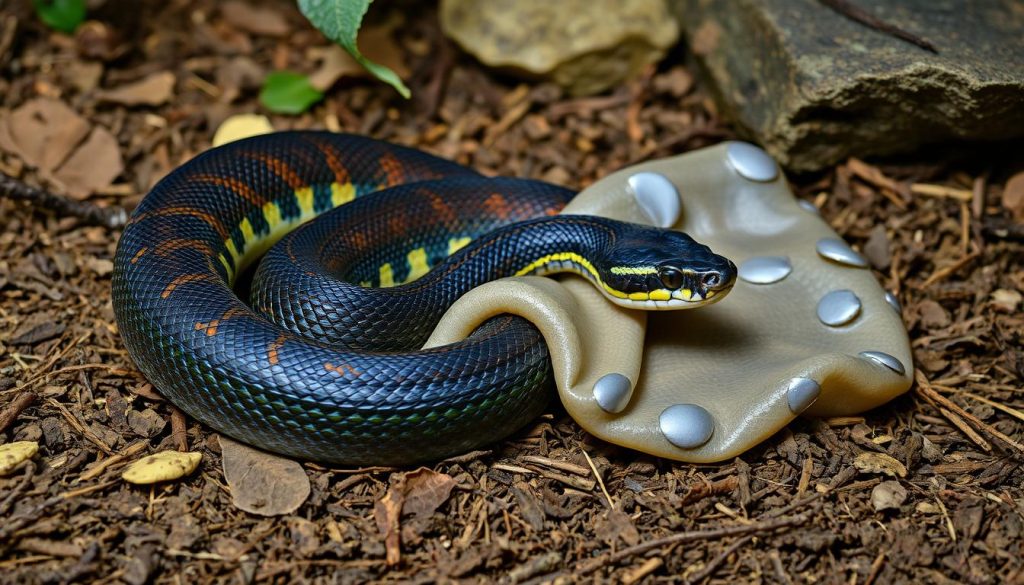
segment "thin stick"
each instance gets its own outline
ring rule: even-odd
[[[59,215],[64,215],[76,217],[87,223],[98,225],[109,228],[116,228],[124,226],[128,217],[127,212],[122,207],[101,207],[86,201],[78,201],[28,185],[0,172],[0,196],[15,200],[27,201],[39,207],[52,210]]]
[[[703,568],[691,577],[687,582],[694,583],[699,583],[712,576],[725,561],[740,548],[753,540],[754,535],[748,535],[736,540],[731,544],[720,554],[716,557]]]
[[[748,524],[728,526],[710,530],[682,532],[665,537],[652,540],[629,547],[615,553],[604,555],[592,561],[577,566],[574,573],[579,576],[591,573],[609,565],[656,548],[687,542],[703,540],[712,540],[730,536],[736,536],[769,532],[779,529],[801,525],[807,522],[811,516],[809,512],[795,516]]]
[[[602,478],[595,465],[588,453],[581,446],[581,451],[586,459],[600,488],[600,489],[607,501],[609,509],[614,509],[614,504],[610,495],[606,488]]]
[[[985,432],[1009,445],[1018,451],[1024,454],[1024,445],[996,429],[968,412],[958,405],[939,393],[931,387],[930,383],[925,376],[920,370],[915,370],[915,374],[918,384],[919,394],[924,394],[945,407],[947,409],[955,413],[982,431]]]
[[[184,452],[188,452],[187,429],[185,416],[182,411],[172,405],[171,408],[171,418],[172,436],[179,451]]]
[[[884,21],[846,0],[818,0],[824,5],[855,22],[910,43],[934,54],[938,54],[938,50],[932,43],[905,30]]]
[[[946,278],[962,268],[981,255],[975,251],[965,256],[952,264],[934,271],[919,287],[922,290]]]
[[[36,400],[37,396],[34,392],[23,392],[16,396],[12,402],[0,413],[0,433],[5,432],[15,421],[22,412]]]

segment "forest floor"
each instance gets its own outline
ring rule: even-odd
[[[399,558],[389,565],[388,545],[375,517],[375,504],[407,482],[409,469],[330,469],[303,463],[313,491],[295,513],[267,518],[238,509],[223,477],[220,438],[162,400],[133,365],[118,335],[110,298],[111,261],[120,232],[0,199],[0,441],[37,440],[41,453],[0,481],[0,583],[110,583],[449,581],[547,582],[552,580],[723,583],[1024,583],[1024,436],[1021,193],[1003,193],[1009,178],[1024,169],[1018,152],[978,151],[965,158],[930,152],[882,165],[851,160],[817,176],[791,178],[795,193],[819,206],[828,223],[868,257],[880,282],[901,300],[921,382],[910,393],[862,416],[798,421],[743,456],[718,465],[691,465],[654,458],[603,443],[584,432],[556,404],[533,425],[498,445],[431,467],[452,491],[441,502],[401,519]],[[55,191],[130,210],[161,175],[210,146],[213,133],[228,115],[263,111],[256,98],[264,74],[280,68],[313,73],[327,43],[286,0],[267,2],[260,23],[230,2],[179,1],[134,3],[101,2],[93,23],[75,37],[51,33],[36,20],[28,3],[8,3],[0,12],[0,122],[31,102],[48,125],[45,146],[21,143],[0,152],[0,171]],[[385,85],[360,77],[343,79],[306,115],[270,117],[275,128],[324,128],[362,133],[425,149],[489,173],[538,178],[580,188],[632,162],[680,153],[736,136],[734,127],[720,117],[704,83],[679,51],[650,73],[606,96],[573,99],[549,84],[524,84],[487,71],[444,41],[427,3],[384,3],[372,9],[370,27],[393,26],[395,35],[379,34],[373,51],[405,70],[414,98],[406,102]],[[127,461],[181,445],[204,455],[198,472],[177,481],[142,488],[120,480]],[[885,453],[901,463],[885,472],[853,465],[862,453]],[[122,86],[145,78],[144,89]]]

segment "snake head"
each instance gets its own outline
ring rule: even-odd
[[[735,283],[737,269],[732,261],[715,253],[707,246],[699,243],[685,233],[637,225],[633,225],[610,245],[605,259],[607,264],[600,270],[605,294],[614,302],[622,306],[647,310],[670,310],[696,307],[716,302],[725,296]]]

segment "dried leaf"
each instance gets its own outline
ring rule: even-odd
[[[231,492],[234,505],[247,512],[267,516],[274,516],[292,513],[304,503],[311,491],[310,482],[302,466],[295,461],[261,451],[221,436],[222,458],[225,477]]]
[[[1003,191],[1002,198],[1002,206],[1010,213],[1014,220],[1020,222],[1024,221],[1024,170],[1012,176],[1007,182]]]
[[[400,561],[400,535],[401,531],[400,518],[404,515],[412,515],[418,518],[427,518],[432,514],[448,499],[455,484],[454,478],[446,474],[439,473],[427,468],[420,468],[412,472],[393,476],[392,484],[385,496],[375,503],[374,514],[378,529],[385,541],[387,564],[394,565]]]
[[[1010,289],[997,289],[991,293],[991,303],[994,309],[1007,313],[1014,313],[1019,305],[1022,301],[1022,296],[1020,292]]]
[[[220,5],[221,14],[226,21],[235,27],[251,33],[275,37],[282,37],[288,34],[290,28],[286,19],[278,12],[272,8],[257,6],[249,2],[244,2],[236,0],[229,0]]]
[[[112,89],[99,92],[97,96],[99,100],[128,106],[143,105],[155,106],[165,103],[172,97],[176,79],[174,73],[167,71],[160,71],[152,74],[138,81],[126,84]]]
[[[122,474],[122,478],[129,483],[144,485],[167,481],[172,481],[188,475],[195,471],[202,458],[202,454],[197,452],[163,451],[143,458],[134,462],[126,468]]]
[[[871,496],[872,507],[877,511],[893,509],[899,509],[906,499],[908,494],[906,489],[897,481],[886,481],[877,485],[872,489]]]
[[[857,456],[854,461],[854,466],[859,470],[866,473],[871,473],[882,474],[897,477],[905,477],[907,473],[905,466],[890,455],[879,453],[864,452]]]
[[[321,61],[319,68],[309,76],[309,83],[316,89],[323,92],[330,88],[339,78],[347,76],[355,77],[368,75],[367,71],[352,57],[336,44],[322,48],[313,48],[308,51],[310,57]]]
[[[213,146],[219,146],[237,140],[271,132],[274,130],[267,116],[252,114],[240,114],[229,117],[222,122],[215,133],[212,142]]]
[[[405,500],[402,510],[404,515],[410,515],[420,518],[426,518],[433,514],[449,497],[455,485],[454,479],[447,474],[439,473],[427,468],[420,468],[406,475],[405,489],[406,493]]]
[[[595,521],[595,532],[600,535],[601,539],[611,546],[616,546],[617,541],[621,541],[630,547],[640,542],[640,535],[629,515],[618,509],[608,511],[605,516],[599,516]]]
[[[34,456],[38,451],[38,443],[31,441],[19,441],[0,445],[0,476],[6,475],[12,472],[18,465]]]
[[[378,530],[384,538],[386,553],[386,561],[389,566],[397,565],[400,560],[401,552],[400,543],[400,517],[405,495],[405,475],[398,477],[383,498],[376,502],[374,508],[374,515]]]
[[[119,146],[115,138],[104,128],[98,126],[93,129],[88,138],[55,173],[55,178],[64,186],[67,193],[74,198],[83,199],[99,190],[109,187],[124,168]]]
[[[60,101],[48,98],[37,98],[21,106],[4,119],[0,120],[0,147],[17,156],[28,165],[35,167],[47,174],[61,164],[89,132],[90,126],[88,122]]]

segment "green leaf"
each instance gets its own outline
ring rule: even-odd
[[[323,93],[312,87],[307,76],[289,71],[277,71],[269,74],[266,78],[259,96],[260,102],[272,112],[286,114],[299,114],[304,112],[311,106],[323,98]]]
[[[405,98],[409,98],[411,94],[400,78],[390,69],[369,60],[361,54],[357,46],[357,34],[363,18],[372,0],[298,0],[299,8],[311,23],[327,37],[342,47],[358,62],[377,78],[391,85]]]
[[[84,21],[86,14],[86,0],[32,0],[35,10],[40,19],[51,28],[61,32],[71,34]]]

